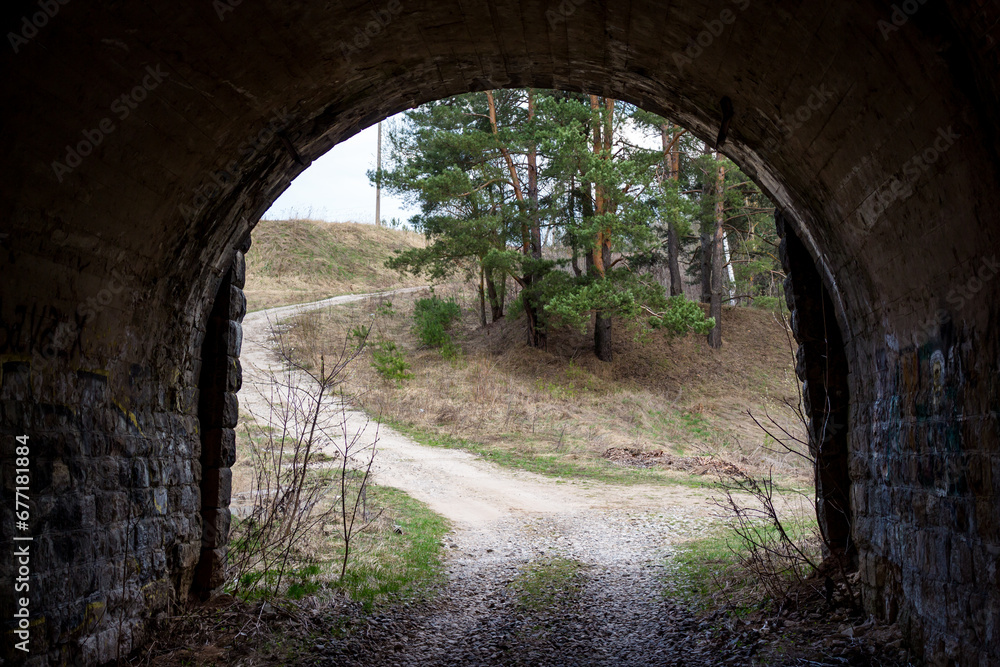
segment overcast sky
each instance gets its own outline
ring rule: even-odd
[[[335,222],[374,222],[376,194],[366,175],[367,170],[375,168],[377,147],[377,126],[372,126],[333,148],[304,171],[276,201],[263,217],[270,219],[308,218]],[[404,208],[402,201],[382,192],[381,215],[384,221],[396,217],[405,223],[417,210]],[[383,160],[387,158],[386,125],[383,125]]]

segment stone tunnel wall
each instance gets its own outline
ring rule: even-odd
[[[811,451],[816,460],[817,514],[828,547],[858,564],[865,610],[883,621],[899,623],[910,642],[935,665],[1000,665],[1000,608],[995,591],[1000,590],[1000,492],[1000,353],[997,310],[994,305],[983,329],[956,330],[957,308],[978,297],[994,304],[1000,270],[1000,257],[988,255],[975,264],[972,276],[938,296],[927,295],[928,303],[942,306],[949,295],[955,297],[949,307],[925,309],[901,343],[890,336],[885,348],[869,337],[857,337],[846,347],[830,296],[792,221],[779,211],[776,215],[783,265],[788,274],[785,287],[798,349],[796,371],[802,382]]]
[[[909,340],[866,341],[856,346],[858,375],[851,384],[851,503],[866,610],[883,619],[900,622],[913,645],[924,649],[931,665],[1000,665],[1000,380],[1000,313],[998,309],[998,255],[981,259],[972,269],[977,276],[944,291],[945,295],[971,294],[990,306],[978,326],[961,326],[954,307],[922,310]]]
[[[853,567],[857,549],[851,536],[852,517],[849,496],[850,486],[848,456],[849,371],[842,333],[831,297],[810,255],[785,214],[778,210],[775,214],[775,222],[780,239],[779,254],[786,276],[784,284],[785,298],[791,314],[791,329],[797,342],[796,373],[802,384],[803,411],[806,417],[810,454],[814,461],[817,513],[825,555],[842,559],[841,566]]]
[[[352,46],[381,3],[332,2],[128,3],[59,3],[59,13],[14,48],[1,50],[0,160],[0,387],[2,444],[23,433],[33,437],[36,549],[32,619],[52,656],[110,656],[110,618],[124,613],[126,635],[166,599],[161,589],[181,598],[219,541],[202,527],[201,516],[226,517],[216,495],[224,489],[230,378],[221,374],[235,339],[217,342],[212,390],[222,414],[199,414],[199,385],[208,314],[238,243],[291,180],[330,147],[389,114],[448,95],[511,85],[556,88],[616,97],[675,119],[709,142],[719,134],[720,100],[728,96],[735,111],[723,150],[796,221],[795,232],[836,314],[848,370],[850,525],[869,610],[902,621],[932,661],[998,664],[998,496],[997,391],[1000,282],[992,272],[1000,249],[1000,78],[1000,1],[917,2],[915,14],[895,17],[886,2],[815,3],[696,0],[541,3],[524,0],[405,0],[366,45]],[[38,12],[37,0],[12,0],[3,7],[13,29]],[[198,464],[212,470],[218,486],[201,502]],[[219,428],[218,460],[198,451],[214,428]],[[803,353],[805,376],[824,377],[810,367],[822,346]],[[0,539],[10,548],[12,520],[6,505]],[[199,593],[213,589],[213,568],[204,564]],[[136,104],[124,118],[113,110],[124,94]],[[11,485],[10,457],[4,456],[4,489]]]
[[[4,660],[21,664],[99,664],[125,656],[144,641],[148,619],[220,585],[228,526],[229,469],[235,455],[233,436],[239,375],[240,323],[245,311],[243,253],[239,252],[219,287],[220,303],[207,319],[204,349],[212,351],[213,367],[201,376],[213,397],[221,397],[224,409],[200,403],[198,387],[192,383],[167,392],[148,367],[133,365],[124,379],[99,368],[61,372],[60,357],[69,352],[55,345],[23,361],[3,361],[0,379],[0,434],[5,449],[14,449],[16,436],[28,435],[30,465],[28,530],[16,530],[13,503],[4,503],[0,528],[0,548],[6,555],[27,543],[30,554],[30,654],[17,651],[14,597],[0,594]],[[20,339],[33,326],[38,336],[65,319],[54,313],[47,319],[25,309],[18,320],[5,323],[7,339]],[[3,460],[4,497],[14,499],[14,458]],[[0,582],[13,582],[18,575],[15,559],[0,558]],[[111,282],[101,300],[109,303],[121,287]],[[32,541],[14,541],[14,536],[32,536]]]
[[[199,389],[199,414],[201,441],[200,463],[202,479],[201,511],[203,530],[200,556],[196,570],[193,592],[203,598],[218,590],[224,582],[227,545],[231,518],[229,510],[232,484],[231,468],[236,458],[235,431],[238,421],[238,393],[242,384],[242,372],[239,359],[242,342],[241,322],[246,312],[246,299],[242,289],[245,283],[245,253],[249,248],[249,236],[247,242],[236,251],[233,265],[222,280],[206,325],[205,341],[202,347]]]

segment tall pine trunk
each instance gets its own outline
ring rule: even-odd
[[[668,226],[668,262],[670,281],[670,292],[671,296],[676,296],[683,293],[683,284],[679,264],[680,245],[678,234],[672,221]]]
[[[670,281],[670,296],[676,296],[683,293],[683,285],[679,265],[680,246],[678,234],[673,219],[668,219],[667,224],[667,258]],[[678,134],[670,135],[668,132],[669,124],[663,124],[661,128],[661,140],[663,144],[666,178],[675,181],[679,181],[679,155],[676,148],[676,143],[682,130],[677,130]]]
[[[612,349],[612,318],[600,310],[595,314],[594,343],[594,352],[598,359],[609,362],[612,361],[613,356]],[[603,266],[607,266],[610,262],[610,249],[607,245],[603,245],[601,249],[600,255]]]
[[[526,256],[533,255],[533,239],[538,238],[538,249],[540,257],[540,237],[537,219],[538,203],[537,180],[537,166],[529,172],[529,188],[534,193],[526,198],[521,186],[521,181],[508,147],[498,141],[498,148],[506,163],[516,199],[522,207],[528,207],[528,215],[521,227],[522,245],[522,253]],[[530,346],[544,347],[546,343],[545,336],[539,329],[536,305],[533,298],[527,295],[523,301],[528,326],[527,341]],[[491,90],[486,92],[490,123],[494,137],[499,137],[495,100]],[[529,270],[528,275],[523,276],[519,281],[523,289],[530,291],[533,277]],[[529,90],[529,121],[534,117],[534,90]],[[534,147],[531,152],[532,159],[536,159]]]
[[[605,159],[609,156],[612,140],[612,116],[614,100],[605,97],[602,104],[598,96],[590,95],[593,114],[593,153]],[[612,360],[612,321],[610,315],[602,311],[595,311],[594,352],[598,359],[609,362]],[[594,268],[601,279],[605,279],[607,269],[610,264],[610,230],[602,230],[597,234],[591,255]],[[595,190],[595,213],[599,216],[609,212],[602,185],[597,184]]]
[[[715,319],[715,325],[708,336],[708,342],[711,348],[720,348],[722,344],[722,305],[724,273],[723,247],[724,239],[724,199],[725,167],[720,163],[717,168],[717,174],[715,192],[715,228],[712,249],[712,266],[711,289],[710,316]]]
[[[487,326],[485,302],[486,301],[484,284],[485,280],[484,276],[485,272],[481,266],[480,271],[479,295],[480,305],[480,319],[482,328]]]
[[[703,303],[710,303],[711,297],[712,273],[713,233],[709,231],[702,231],[700,234],[700,245],[701,249],[700,266],[700,290],[701,288],[700,301]]]
[[[534,260],[533,265],[524,280],[529,288],[535,287],[540,279],[539,268],[542,257],[542,251],[538,197],[537,147],[533,143],[529,148],[527,158],[527,192],[530,256]],[[528,330],[528,344],[533,347],[546,348],[547,338],[543,327],[539,321],[537,297],[530,293],[523,301],[529,325]],[[535,112],[534,90],[528,89],[528,122],[533,121]]]
[[[498,293],[495,278],[492,272],[486,277],[486,283],[487,291],[491,308],[491,321],[495,322],[504,317],[504,308],[502,295]]]

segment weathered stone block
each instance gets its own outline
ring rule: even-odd
[[[230,528],[231,516],[230,512],[228,508],[203,508],[202,512],[203,524],[202,549],[213,549],[225,546],[228,541],[228,536]]]
[[[246,262],[244,253],[238,249],[234,253],[234,258],[231,270],[231,284],[242,291],[245,286],[246,274]]]
[[[132,528],[133,540],[133,544],[136,552],[147,552],[161,546],[163,542],[163,536],[162,519],[144,519],[134,523]]]
[[[197,414],[197,410],[199,399],[199,389],[195,386],[187,386],[176,393],[175,409],[181,414],[193,416]]]
[[[238,358],[230,357],[228,361],[228,371],[226,391],[234,393],[238,392],[242,386],[242,367]]]
[[[239,404],[237,394],[230,392],[226,392],[224,405],[221,422],[221,426],[226,427],[231,429],[237,427],[239,420]]]
[[[210,508],[229,508],[231,494],[232,472],[230,468],[210,468],[203,470],[202,483],[202,499],[203,507]]]
[[[241,322],[233,321],[228,321],[228,327],[227,346],[226,354],[231,357],[239,357],[242,348],[243,336]]]
[[[177,542],[174,546],[174,557],[178,567],[186,569],[194,567],[197,563],[201,552],[201,548],[199,543],[187,542]]]
[[[230,295],[230,307],[228,315],[230,320],[238,323],[242,321],[246,314],[247,300],[244,292],[240,287],[234,284],[231,288]]]
[[[152,489],[152,508],[155,513],[162,515],[167,514],[170,510],[170,506],[168,490],[163,487],[160,487]]]

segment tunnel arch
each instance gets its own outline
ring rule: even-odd
[[[945,660],[998,655],[1000,597],[974,588],[975,573],[998,585],[991,555],[1000,545],[998,530],[997,351],[998,280],[985,280],[1000,245],[998,174],[996,4],[902,3],[910,12],[868,1],[811,6],[782,1],[759,6],[748,0],[652,2],[344,2],[246,3],[222,1],[176,6],[154,1],[141,6],[66,4],[31,31],[38,4],[18,1],[7,9],[11,49],[4,54],[4,190],[0,197],[5,284],[1,303],[4,433],[42,432],[38,492],[58,505],[43,520],[58,536],[74,532],[59,511],[88,525],[121,526],[121,498],[100,482],[107,466],[168,509],[139,516],[151,540],[135,546],[149,557],[135,581],[116,582],[99,572],[122,557],[113,545],[94,543],[86,556],[49,547],[59,575],[87,573],[86,580],[47,606],[49,650],[105,660],[118,636],[89,612],[154,583],[166,597],[185,594],[194,576],[201,447],[197,417],[201,354],[212,305],[254,223],[293,178],[333,145],[386,116],[427,101],[474,90],[530,86],[605,94],[674,118],[711,143],[719,133],[722,97],[730,97],[735,110],[723,151],[757,181],[785,212],[834,304],[850,372],[851,502],[866,605],[882,617],[901,620],[916,643]],[[41,590],[53,590],[55,578],[38,575]],[[142,613],[132,617],[139,638]]]

